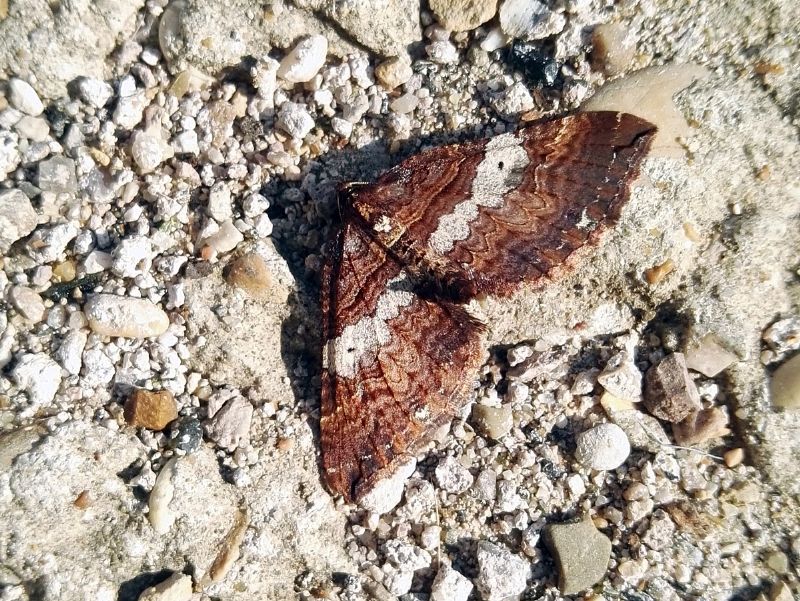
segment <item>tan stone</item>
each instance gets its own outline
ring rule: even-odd
[[[272,283],[272,278],[265,262],[261,256],[254,252],[250,252],[235,260],[229,267],[226,274],[226,279],[228,283],[243,290],[251,296],[258,298],[264,298],[268,296]]]
[[[171,392],[164,390],[155,392],[142,389],[135,389],[125,402],[124,411],[125,421],[130,425],[157,431],[163,430],[167,425],[178,417],[177,405]]]

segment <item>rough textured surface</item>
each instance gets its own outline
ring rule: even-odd
[[[693,412],[699,411],[702,407],[699,393],[687,370],[685,359],[683,353],[672,353],[650,368],[645,377],[646,388],[644,400],[645,405],[652,415],[672,423],[678,423]]]
[[[570,595],[576,594],[590,587],[603,579],[607,569],[612,547],[611,541],[604,535],[598,531],[589,518],[572,524],[552,524],[545,529],[545,539],[558,565],[559,573],[559,588],[563,594]]]

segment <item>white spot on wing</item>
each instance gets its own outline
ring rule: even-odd
[[[391,334],[387,322],[400,314],[401,309],[410,305],[414,297],[411,291],[411,284],[404,272],[387,282],[387,287],[379,296],[374,314],[363,317],[353,324],[346,326],[339,336],[328,341],[323,352],[323,360],[327,361],[329,373],[351,378],[356,375],[359,363],[365,360],[374,360],[379,349],[389,341]]]
[[[494,207],[502,206],[504,195],[521,184],[524,172],[529,163],[527,152],[521,145],[522,140],[513,134],[504,134],[490,139],[485,148],[485,156],[478,166],[473,180],[469,197],[456,205],[452,213],[440,217],[436,228],[429,240],[429,246],[435,254],[444,255],[452,249],[456,242],[468,238],[471,222],[477,218],[479,206]]]

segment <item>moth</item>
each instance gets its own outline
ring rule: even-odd
[[[340,192],[342,224],[330,243],[321,281],[322,336],[321,441],[323,476],[330,491],[350,502],[357,501],[428,441],[433,432],[453,418],[463,404],[482,359],[482,325],[462,304],[482,295],[507,296],[524,285],[551,278],[574,261],[580,249],[597,242],[602,232],[617,222],[657,128],[635,115],[611,112],[586,112],[538,122],[492,138],[440,147],[415,155],[386,172],[373,184],[345,185]]]

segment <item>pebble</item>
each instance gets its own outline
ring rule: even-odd
[[[36,406],[48,404],[52,402],[61,383],[62,377],[61,367],[47,355],[43,353],[28,353],[21,356],[11,374],[18,387],[27,392],[32,405]]]
[[[743,448],[737,447],[738,448],[731,449],[724,454],[724,460],[727,467],[733,468],[741,464],[744,460],[745,456],[745,452]]]
[[[243,234],[234,226],[230,219],[221,224],[218,230],[214,233],[202,240],[201,247],[206,246],[210,248],[214,254],[220,254],[228,252],[234,249],[244,238]]]
[[[141,122],[144,110],[147,106],[149,102],[144,90],[140,90],[130,95],[121,97],[118,101],[113,114],[113,122],[122,128],[128,130],[132,129]]]
[[[13,132],[0,130],[0,175],[3,179],[17,168],[21,160],[21,156],[18,148],[19,136]]]
[[[223,181],[218,181],[210,188],[206,208],[207,214],[220,223],[232,218],[233,212],[231,193],[230,189],[227,183]]]
[[[772,375],[770,383],[770,389],[772,397],[772,402],[774,406],[786,409],[796,409],[800,408],[800,354],[798,354],[788,360],[779,366]]]
[[[35,142],[44,142],[48,137],[50,132],[49,125],[46,119],[40,117],[24,116],[15,124],[14,128],[20,137]]]
[[[32,323],[38,323],[42,321],[45,311],[45,305],[40,295],[35,291],[28,287],[18,285],[11,288],[9,295],[9,299],[14,308],[26,319]]]
[[[144,590],[138,598],[138,601],[191,601],[193,594],[193,586],[191,577],[182,573],[176,572],[160,583]]]
[[[688,372],[683,353],[672,353],[648,370],[645,379],[645,389],[644,403],[650,413],[656,417],[672,423],[677,423],[687,417],[691,412],[699,411],[702,407],[700,396],[695,385]]]
[[[95,388],[105,386],[111,382],[115,375],[115,367],[114,363],[108,355],[100,348],[92,348],[84,351],[82,357],[82,384],[91,388]]]
[[[769,596],[769,601],[793,601],[795,598],[789,585],[782,581],[776,581],[770,589]]]
[[[762,338],[769,346],[772,350],[781,355],[793,350],[800,349],[800,317],[789,317],[775,322],[764,331]]]
[[[258,298],[265,298],[268,294],[272,285],[272,278],[265,261],[260,255],[254,252],[250,252],[232,262],[226,274],[226,281],[231,285],[242,289],[249,295]]]
[[[47,160],[40,162],[38,166],[38,172],[37,185],[43,191],[58,193],[63,193],[76,194],[78,187],[76,173],[76,165],[74,160],[61,156],[56,156]]]
[[[622,351],[611,357],[602,372],[598,375],[597,380],[606,390],[616,397],[636,403],[642,399],[642,374],[626,351]]]
[[[674,543],[674,538],[676,530],[675,524],[664,510],[658,509],[652,514],[648,528],[640,541],[653,550],[663,550],[671,547]]]
[[[577,594],[599,582],[605,577],[612,548],[612,543],[605,535],[597,530],[592,520],[588,516],[581,521],[568,524],[552,524],[547,526],[545,532],[545,542],[556,560],[559,572],[559,588],[562,594],[569,595]]]
[[[40,115],[44,110],[44,106],[37,93],[32,86],[22,79],[16,78],[11,78],[8,82],[8,100],[12,106],[20,111],[29,115],[36,116]]]
[[[392,470],[383,478],[366,494],[360,499],[360,505],[365,509],[378,515],[382,515],[389,512],[399,504],[402,498],[406,482],[414,472],[416,468],[416,459],[411,455],[397,460]]]
[[[388,58],[376,66],[374,72],[377,79],[381,86],[387,90],[391,91],[409,81],[413,74],[410,59],[406,56]]]
[[[277,123],[277,126],[294,138],[299,139],[305,138],[315,126],[315,121],[303,105],[291,102],[286,102],[281,106]]]
[[[580,433],[576,439],[576,448],[575,455],[578,462],[587,467],[596,470],[613,470],[621,466],[629,456],[631,448],[625,432],[617,424],[605,423]]]
[[[431,0],[429,4],[431,10],[439,23],[447,30],[457,32],[472,30],[493,18],[497,10],[497,0]]]
[[[473,584],[470,580],[454,569],[448,563],[442,563],[432,584],[431,590],[430,601],[467,601],[473,588]]]
[[[173,394],[167,390],[157,391],[151,391],[143,389],[134,389],[125,401],[124,408],[124,417],[129,426],[148,428],[149,430],[160,431],[164,429],[178,417],[178,409]]]
[[[469,489],[473,482],[473,477],[469,470],[453,457],[448,456],[440,461],[435,470],[435,476],[438,483],[446,492],[453,494],[460,494]]]
[[[55,353],[55,358],[67,372],[73,375],[79,375],[82,365],[82,355],[88,339],[87,333],[80,330],[72,330],[66,334],[60,345]]]
[[[213,582],[221,582],[239,558],[241,554],[241,545],[243,541],[249,525],[249,519],[247,511],[239,510],[233,525],[222,542],[221,547],[212,565],[209,570],[209,574]]]
[[[37,229],[33,234],[27,245],[29,253],[33,259],[42,264],[52,262],[58,260],[64,252],[67,246],[78,234],[78,228],[70,222],[49,227]]]
[[[346,139],[350,137],[352,133],[353,129],[353,124],[349,121],[345,119],[338,117],[333,117],[331,120],[331,127],[334,132],[341,137]]]
[[[180,133],[173,138],[171,143],[174,154],[187,154],[198,155],[200,151],[197,133],[193,130],[189,130]]]
[[[473,406],[472,415],[472,419],[478,431],[483,435],[493,440],[498,440],[510,432],[513,426],[513,416],[511,406],[493,407],[477,404]]]
[[[313,79],[324,64],[327,55],[328,45],[327,39],[321,35],[313,35],[298,43],[280,63],[277,73],[278,77],[293,83],[300,83],[307,82]]]
[[[149,173],[156,169],[160,164],[175,155],[172,147],[162,134],[162,128],[159,126],[153,126],[144,131],[137,131],[133,134],[131,146],[131,154],[133,159],[138,167],[141,174]]]
[[[527,581],[530,576],[530,567],[527,561],[514,554],[505,547],[485,541],[480,541],[477,547],[478,574],[475,580],[483,601],[504,601],[515,598],[525,590]]]
[[[115,337],[143,338],[157,336],[164,333],[169,326],[169,319],[166,313],[157,305],[146,299],[108,294],[95,294],[88,299],[84,306],[84,312],[91,328],[97,334]]]
[[[481,49],[486,52],[492,52],[501,48],[507,45],[510,39],[502,30],[500,27],[493,27],[486,35],[479,45]]]
[[[413,93],[409,92],[400,96],[392,101],[390,104],[390,109],[394,112],[400,114],[405,114],[413,112],[417,107],[419,103],[419,98]]]
[[[203,432],[202,425],[199,420],[192,418],[183,418],[170,428],[170,439],[169,443],[172,448],[179,449],[188,454],[196,452],[201,446],[203,439]]]
[[[222,448],[233,451],[238,447],[246,444],[249,438],[249,432],[253,414],[253,407],[249,401],[237,394],[229,400],[205,422],[204,427],[209,438]]]
[[[498,94],[492,96],[491,103],[494,109],[503,116],[507,118],[511,118],[521,113],[532,110],[535,106],[534,100],[525,84],[521,82],[516,82]]]
[[[154,253],[151,238],[144,236],[133,236],[120,241],[111,254],[111,268],[114,273],[120,277],[129,278],[133,278],[143,274],[147,274],[150,270]]]
[[[270,205],[269,200],[264,196],[258,193],[254,193],[247,196],[242,203],[243,210],[246,217],[257,217],[266,211]]]
[[[500,25],[504,33],[510,37],[529,41],[542,39],[562,31],[566,23],[564,15],[550,10],[547,5],[537,0],[504,0],[499,11],[499,17]]]
[[[385,543],[384,548],[386,559],[397,567],[412,571],[419,570],[430,566],[432,559],[429,552],[417,546],[400,539],[391,539]]]
[[[714,377],[738,360],[737,356],[726,348],[721,339],[713,333],[708,333],[700,340],[698,344],[691,346],[687,349],[685,354],[686,366],[690,369],[698,372],[708,377]]]
[[[636,40],[627,24],[619,23],[604,23],[596,26],[592,33],[592,62],[609,76],[619,75],[625,72],[634,60],[636,51]]]
[[[0,191],[0,253],[5,254],[13,243],[31,233],[37,225],[38,217],[28,197],[21,191],[17,189]]]
[[[677,424],[673,424],[672,431],[677,444],[684,446],[697,445],[712,439],[728,435],[730,431],[728,427],[728,415],[718,407],[711,407],[693,413]]]
[[[425,47],[426,52],[430,60],[436,63],[445,64],[453,64],[459,62],[459,56],[458,49],[449,40],[443,40],[439,41],[435,41]]]
[[[91,77],[81,77],[78,81],[78,94],[83,101],[97,109],[104,107],[109,101],[113,95],[113,89],[111,85],[102,80]]]
[[[165,463],[159,472],[148,499],[148,520],[155,531],[159,534],[166,534],[169,530],[177,517],[169,505],[173,498],[175,490],[173,480],[176,471],[177,457],[174,457]]]

